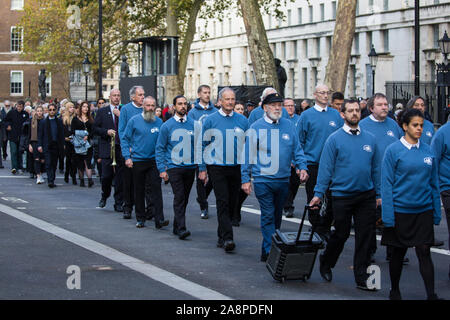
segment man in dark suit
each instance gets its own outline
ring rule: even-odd
[[[41,121],[38,128],[38,142],[37,146],[39,152],[44,153],[48,182],[48,187],[51,188],[57,187],[54,182],[58,159],[60,155],[64,153],[64,132],[62,120],[56,117],[57,107],[55,104],[51,103],[48,107],[48,117]]]
[[[18,173],[21,174],[23,169],[22,160],[22,154],[19,150],[20,137],[22,132],[23,123],[29,119],[28,113],[24,111],[24,104],[25,104],[23,100],[19,100],[17,103],[16,108],[7,113],[5,120],[6,131],[8,132],[8,139],[10,143],[11,169],[11,173],[14,174]]]
[[[118,132],[118,127],[120,112],[119,106],[120,100],[120,91],[117,89],[112,89],[110,95],[110,105],[97,109],[94,125],[94,131],[99,137],[98,146],[102,177],[102,192],[100,201],[98,206],[101,208],[105,207],[107,198],[110,197],[113,179],[114,181],[114,210],[118,212],[123,212],[123,186],[122,173],[124,165],[124,161],[121,152],[120,142]],[[111,157],[111,145],[112,139],[115,139],[115,160],[117,164],[112,166],[113,160]]]

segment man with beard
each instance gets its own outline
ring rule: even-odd
[[[381,204],[380,193],[380,164],[378,160],[378,148],[375,137],[366,130],[361,130],[359,123],[361,116],[361,110],[357,100],[349,100],[344,102],[340,113],[345,122],[344,126],[329,137],[326,142],[322,152],[314,198],[310,201],[310,206],[316,207],[320,205],[327,189],[331,190],[333,206],[335,232],[331,234],[324,252],[320,257],[320,274],[327,281],[332,281],[332,272],[330,268],[334,268],[348,238],[350,234],[353,217],[355,232],[355,249],[353,265],[354,275],[357,288],[363,290],[370,290],[367,284],[371,242],[374,231],[375,212],[377,203]]]
[[[162,123],[162,120],[155,116],[154,110],[156,106],[156,101],[153,97],[149,96],[143,100],[143,112],[134,116],[129,120],[121,141],[122,154],[125,160],[125,165],[132,170],[135,193],[135,207],[137,223],[136,228],[144,228],[146,218],[145,209],[145,186],[148,179],[151,185],[152,199],[154,202],[154,207],[155,227],[158,229],[169,224],[168,220],[164,220],[161,184],[161,179],[156,165],[155,156],[156,145]]]
[[[241,184],[241,176],[240,165],[238,161],[239,147],[242,147],[240,141],[245,139],[245,133],[248,127],[248,121],[244,116],[234,112],[235,100],[235,92],[229,87],[222,89],[219,93],[219,98],[221,105],[221,109],[205,119],[203,126],[203,149],[204,163],[199,165],[199,180],[206,180],[208,175],[211,180],[216,199],[218,222],[218,238],[217,247],[222,248],[228,253],[235,249],[235,244],[233,240],[232,218],[238,204],[239,193]]]
[[[194,162],[194,120],[186,116],[187,108],[187,99],[181,95],[174,98],[173,103],[175,112],[173,117],[166,121],[161,127],[156,149],[156,160],[160,176],[165,181],[170,181],[174,196],[173,205],[174,212],[173,233],[178,236],[181,241],[192,234],[186,228],[186,220],[185,215],[190,193],[195,177],[197,166]]]
[[[114,207],[115,211],[119,212],[123,212],[122,203],[123,205],[123,185],[122,174],[124,165],[124,161],[121,152],[119,135],[117,131],[119,122],[120,114],[119,106],[120,102],[120,89],[113,89],[110,93],[110,102],[109,106],[98,109],[95,119],[94,126],[95,133],[99,136],[98,146],[101,170],[100,170],[102,177],[101,181],[102,187],[102,192],[100,201],[98,206],[101,208],[105,207],[107,198],[110,197],[113,180],[115,180],[114,187],[114,198],[115,202]],[[114,136],[115,142],[115,149],[116,167],[112,166],[113,159],[111,159],[111,142]]]
[[[189,111],[188,116],[191,120],[198,121],[197,126],[204,121],[205,117],[210,115],[218,111],[210,100],[210,87],[206,85],[201,85],[198,89],[198,98],[194,105],[193,109]],[[206,185],[202,181],[197,178],[196,188],[197,190],[197,201],[200,206],[201,213],[200,217],[203,219],[208,219],[208,203],[207,199],[212,190],[212,184],[209,180]],[[198,168],[195,174],[198,175]]]
[[[296,174],[300,177],[300,182],[304,182],[308,179],[306,159],[298,141],[298,136],[294,124],[289,120],[282,118],[282,97],[276,93],[267,96],[263,102],[265,113],[263,118],[252,124],[249,131],[246,149],[246,163],[241,167],[242,179],[242,188],[247,195],[251,194],[251,177],[253,177],[255,193],[261,208],[261,227],[263,238],[261,256],[261,261],[266,262],[271,246],[271,238],[276,229],[281,229],[282,212],[289,190],[289,181],[291,174],[291,163],[294,163]],[[270,158],[269,164],[263,164],[261,152]],[[260,140],[267,140],[266,146],[261,146]]]

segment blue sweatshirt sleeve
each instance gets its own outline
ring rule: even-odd
[[[155,156],[157,167],[159,172],[162,173],[166,171],[167,163],[166,152],[167,154],[168,137],[168,133],[169,131],[167,125],[163,124],[160,129],[160,131],[156,145]]]
[[[297,129],[299,137],[299,142],[301,145],[302,150],[304,150],[304,147],[306,143],[306,136],[307,130],[305,116],[304,118],[303,114],[299,116],[301,117],[300,118],[298,122],[298,127]]]
[[[372,180],[374,184],[377,199],[381,197],[381,163],[380,159],[382,159],[381,151],[376,143],[374,143],[374,155],[372,159]]]
[[[334,139],[330,136],[327,140],[324,146],[320,161],[317,182],[314,190],[315,194],[313,194],[321,199],[323,199],[325,193],[329,186],[332,177],[334,172],[337,153],[336,147]]]
[[[250,147],[252,146],[256,146],[255,142],[256,142],[257,138],[256,137],[256,132],[253,134],[251,133],[255,131],[252,131],[247,134],[246,138],[245,149],[245,163],[241,165],[241,182],[242,184],[246,183],[251,182],[252,169],[254,164],[252,164],[250,157]]]
[[[125,160],[131,159],[130,146],[131,148],[131,140],[133,133],[133,122],[135,121],[130,120],[124,130],[123,134],[121,138],[121,143],[122,155]]]
[[[128,120],[127,112],[127,108],[123,107],[122,109],[121,107],[121,113],[120,113],[118,129],[119,137],[119,138],[121,142],[124,138],[123,135],[124,135]]]
[[[439,225],[441,220],[441,206],[439,189],[438,174],[438,169],[436,161],[435,162],[433,158],[432,173],[430,179],[430,185],[432,189],[432,197],[434,213],[433,215],[434,219],[434,223],[435,225]]]
[[[202,138],[201,155],[201,163],[198,164],[199,172],[206,171],[206,165],[204,157],[204,153],[206,146],[210,143],[208,142],[203,140],[204,135],[205,131],[209,129],[210,125],[210,120],[209,122],[208,117],[207,117],[202,121],[202,125],[200,126],[201,130],[199,130],[200,132],[200,137]]]
[[[385,153],[382,163],[381,174],[381,179],[382,183],[381,186],[382,208],[382,220],[385,227],[395,227],[395,220],[393,198],[393,191],[394,175],[395,161],[392,153],[391,148],[388,148]]]
[[[305,155],[301,146],[299,142],[298,137],[295,133],[294,136],[294,143],[295,149],[294,147],[292,159],[294,159],[295,167],[300,170],[308,170],[307,165],[307,161]],[[297,132],[296,130],[298,129],[294,128],[294,131]]]
[[[431,144],[431,148],[435,157],[435,162],[438,169],[438,171],[439,171],[440,161],[442,157],[442,147],[443,145],[442,136],[439,131],[438,131],[433,138]],[[438,173],[439,176],[439,172]]]

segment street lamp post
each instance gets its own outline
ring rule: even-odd
[[[441,52],[444,56],[444,60],[441,64],[437,64],[437,87],[438,109],[438,122],[443,124],[447,121],[446,116],[446,111],[450,101],[449,97],[450,89],[450,65],[448,62],[448,56],[450,53],[450,39],[448,35],[446,30],[443,37],[438,41]]]
[[[378,55],[375,50],[374,46],[373,44],[370,52],[368,56],[369,56],[371,68],[372,68],[372,95],[375,95],[375,71],[378,61]]]
[[[87,55],[86,55],[84,60],[82,64],[83,64],[83,71],[85,75],[85,99],[87,102],[88,98],[88,76],[91,70],[91,63],[89,60]]]

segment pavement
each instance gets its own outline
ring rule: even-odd
[[[333,270],[333,281],[329,283],[323,280],[319,273],[317,260],[310,279],[306,281],[293,280],[282,283],[273,280],[264,263],[259,262],[262,238],[259,225],[259,205],[253,194],[244,202],[241,227],[234,227],[235,253],[228,254],[216,247],[217,235],[217,220],[214,193],[209,198],[209,220],[200,219],[200,209],[196,201],[195,183],[192,189],[186,215],[187,227],[193,234],[186,240],[180,240],[172,234],[173,213],[172,204],[173,196],[170,185],[162,185],[165,218],[170,219],[170,225],[160,230],[155,229],[153,221],[148,221],[144,229],[135,228],[135,214],[132,220],[124,220],[121,213],[113,211],[113,201],[110,197],[105,208],[97,208],[101,190],[98,178],[92,188],[83,188],[64,183],[62,175],[57,174],[56,189],[49,189],[46,184],[38,185],[26,174],[18,176],[10,173],[9,161],[4,161],[5,169],[0,169],[0,299],[92,300],[255,300],[384,300],[388,298],[390,283],[385,248],[379,246],[375,264],[381,269],[381,289],[373,293],[355,289],[352,266],[354,237],[350,237],[336,266]],[[450,299],[449,263],[450,257],[446,222],[443,218],[441,224],[435,229],[436,237],[445,241],[445,245],[432,251],[432,258],[435,266],[436,292],[444,298]],[[401,285],[403,299],[420,300],[425,298],[425,291],[414,250],[409,250],[407,256],[411,261],[403,270]],[[295,219],[283,219],[282,231],[297,231],[306,198],[302,185],[295,200]]]

